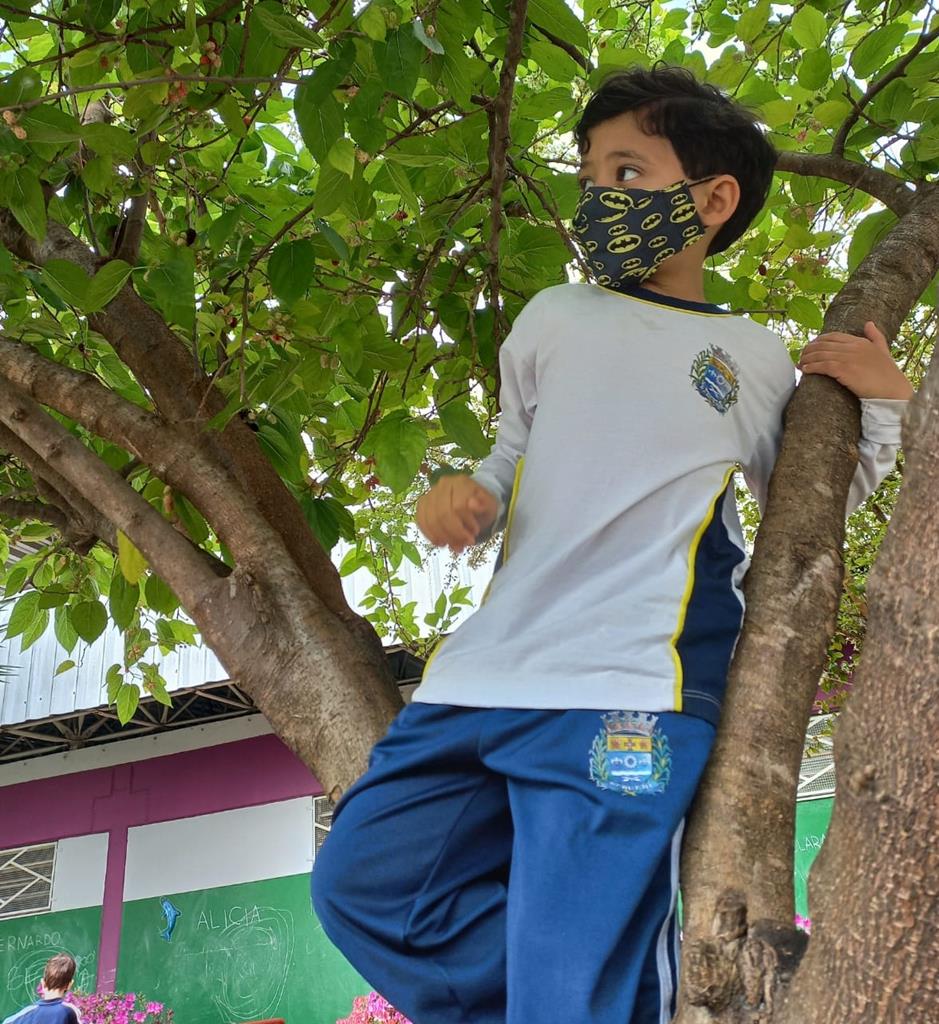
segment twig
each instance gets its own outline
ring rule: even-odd
[[[925,23],[923,30],[914,46],[882,77],[869,86],[867,90],[859,100],[855,101],[849,94],[848,99],[853,105],[853,109],[839,128],[832,145],[832,154],[837,157],[842,157],[849,132],[858,119],[864,107],[883,89],[891,82],[902,76],[910,63],[928,45],[939,37],[939,24],[927,33]]]
[[[499,245],[503,222],[501,205],[505,178],[509,141],[509,123],[516,71],[521,55],[528,0],[514,0],[511,6],[509,27],[505,53],[500,74],[499,91],[490,108],[489,170],[491,203],[490,224],[490,235],[487,246],[490,263],[488,270],[490,286],[490,302],[498,325],[501,329],[497,337],[504,337],[508,326],[499,302]]]
[[[532,27],[542,34],[553,44],[561,49],[565,52],[588,73],[593,72],[593,67],[592,62],[571,43],[559,37],[552,32],[538,24],[532,22]]]
[[[0,107],[0,112],[8,110],[25,110],[52,101],[83,93],[111,90],[121,91],[148,85],[169,84],[176,82],[192,82],[236,85],[241,84],[268,84],[272,89],[281,84],[301,85],[302,79],[278,76],[220,76],[189,74],[180,74],[175,72],[156,77],[144,78],[127,81],[113,81],[73,87],[35,99],[15,104]]]

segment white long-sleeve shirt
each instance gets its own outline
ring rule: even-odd
[[[496,528],[505,530],[498,567],[482,605],[435,650],[412,700],[475,707],[683,711],[717,722],[730,658],[743,620],[741,584],[748,562],[734,498],[733,473],[739,467],[761,507],[781,440],[782,414],[796,384],[793,363],[781,339],[772,330],[712,305],[673,299],[640,288],[627,295],[588,284],[566,284],[543,290],[524,307],[500,353],[502,411],[495,446],[473,477],[501,502]],[[852,508],[867,496],[894,465],[905,401],[863,400],[860,459],[848,502]]]

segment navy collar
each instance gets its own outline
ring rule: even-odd
[[[664,306],[692,312],[727,316],[732,315],[727,309],[715,304],[683,299],[666,295],[639,285],[634,285],[627,288],[618,289],[604,288],[617,294],[633,297],[645,301]]]

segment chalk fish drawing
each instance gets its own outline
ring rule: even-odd
[[[161,937],[167,942],[171,941],[174,930],[178,919],[182,912],[168,899],[163,897],[160,902],[166,925],[164,929],[161,933]]]

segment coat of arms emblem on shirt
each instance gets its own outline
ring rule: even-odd
[[[667,737],[658,725],[658,716],[650,713],[616,711],[601,715],[602,727],[591,745],[589,763],[590,778],[598,787],[631,796],[662,794],[665,790],[670,778],[672,757],[670,745]]]
[[[737,400],[739,391],[738,370],[730,356],[718,346],[711,346],[696,355],[691,367],[690,376],[696,391],[714,408],[723,416]]]

